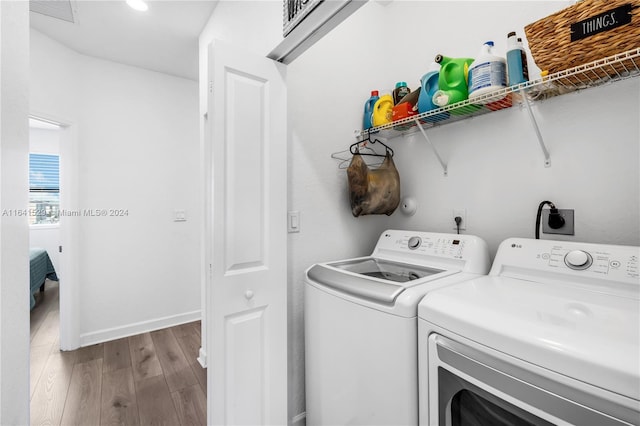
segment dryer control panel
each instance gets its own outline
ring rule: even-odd
[[[506,272],[518,270],[536,272],[542,276],[552,274],[589,277],[604,280],[619,281],[640,284],[640,247],[558,241],[512,238],[505,241],[500,245],[490,275],[501,275]]]

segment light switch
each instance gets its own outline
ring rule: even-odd
[[[186,211],[183,209],[175,209],[174,212],[174,222],[182,222],[187,220],[186,217]]]
[[[289,211],[288,214],[288,223],[287,227],[289,233],[293,233],[300,232],[300,220],[299,211]]]

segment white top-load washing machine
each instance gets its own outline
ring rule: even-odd
[[[513,238],[501,243],[489,275],[428,293],[419,306],[420,424],[425,425],[566,425],[595,426],[640,424],[640,313],[639,247]]]
[[[396,230],[388,230],[382,233],[371,256],[328,263],[317,264],[307,269],[305,288],[306,421],[309,426],[328,425],[418,425],[417,333],[417,304],[428,291],[488,273],[490,264],[487,246],[482,239],[472,236]]]

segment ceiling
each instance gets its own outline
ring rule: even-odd
[[[150,8],[144,13],[132,9],[122,0],[48,0],[31,2],[30,23],[31,27],[66,46],[82,54],[194,80],[198,79],[198,38],[215,7],[218,0],[146,0]]]

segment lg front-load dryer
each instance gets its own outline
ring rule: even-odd
[[[505,241],[500,245],[490,274],[431,292],[419,303],[420,424],[429,426],[470,424],[499,426],[512,425],[561,425],[596,426],[640,424],[640,290],[639,265],[640,249],[636,247],[513,238]]]
[[[487,244],[476,236],[393,230],[388,230],[382,233],[371,256],[328,263],[317,264],[307,269],[305,287],[306,420],[309,426],[334,425],[418,425],[417,306],[423,296],[432,290],[473,278],[488,272],[490,265]]]

